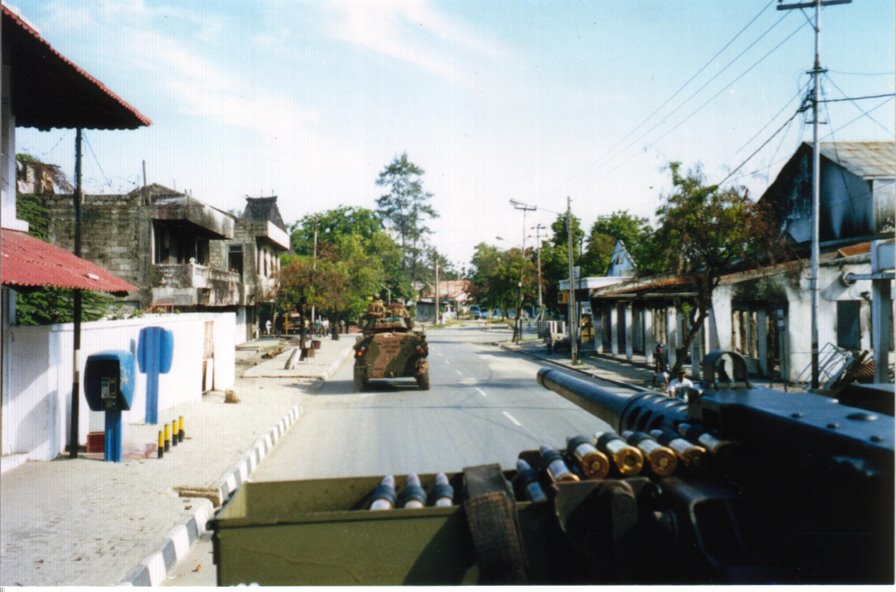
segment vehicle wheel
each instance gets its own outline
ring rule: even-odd
[[[353,379],[353,388],[354,392],[359,393],[364,391],[367,385],[367,381],[362,373],[355,373]]]
[[[422,374],[418,375],[416,378],[418,385],[421,390],[430,390],[430,379],[428,370]]]

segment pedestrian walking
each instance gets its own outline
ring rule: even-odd
[[[265,324],[266,332],[267,336],[271,334],[272,324],[272,320],[268,319]]]

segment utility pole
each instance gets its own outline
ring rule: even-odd
[[[540,230],[547,228],[539,223],[534,228],[536,231],[536,237],[537,245],[536,249],[537,257],[538,292],[538,314],[541,315],[543,311],[542,277],[540,251],[541,247]]]
[[[313,237],[313,248],[312,271],[313,277],[316,273],[317,253],[318,234],[317,220],[315,220],[314,232]],[[316,308],[314,304],[312,304],[311,313],[311,326],[314,327],[315,321]]]
[[[439,307],[440,307],[439,294],[439,263],[438,256],[436,253],[435,258],[435,296],[434,300],[435,306],[435,312],[434,319],[435,325],[439,323],[440,312]]]
[[[812,101],[813,119],[812,207],[811,271],[810,276],[811,306],[811,389],[815,390],[819,389],[819,349],[818,326],[818,281],[820,252],[819,245],[820,183],[820,154],[818,138],[820,87],[820,74],[826,71],[821,67],[820,55],[821,7],[826,6],[851,3],[852,0],[815,0],[790,4],[781,4],[779,0],[778,10],[814,8],[814,66],[810,72],[813,76],[813,97]]]
[[[73,373],[69,443],[69,458],[78,458],[79,435],[80,389],[81,328],[82,320],[82,290],[76,288],[73,292]],[[82,128],[78,127],[76,131],[75,156],[75,172],[74,213],[75,220],[74,229],[74,254],[78,257],[82,256],[81,237],[83,191],[82,182],[82,147],[83,135]]]
[[[578,352],[577,335],[576,316],[575,287],[573,251],[573,237],[571,211],[571,199],[568,195],[567,200],[566,220],[568,247],[568,271],[569,275],[568,298],[568,320],[570,343],[571,361],[574,365],[578,363]]]
[[[526,224],[526,211],[535,211],[538,207],[526,204],[514,199],[509,199],[514,208],[523,212],[523,223],[522,242],[521,259],[522,263],[520,272],[519,291],[519,298],[516,317],[514,324],[514,329],[513,342],[519,342],[522,338],[522,330],[523,280],[525,256],[525,242],[527,229]]]

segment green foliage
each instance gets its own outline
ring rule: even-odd
[[[611,256],[615,248],[616,242],[621,240],[637,266],[639,275],[649,275],[657,272],[655,252],[655,248],[652,238],[653,230],[647,219],[629,214],[627,210],[619,210],[607,216],[598,217],[592,226],[585,255],[587,262],[583,262],[583,267],[587,269],[587,275],[604,275],[609,265]]]
[[[383,228],[378,216],[371,210],[353,207],[340,207],[335,209],[306,216],[292,226],[291,243],[297,255],[287,255],[282,258],[277,301],[278,308],[283,311],[309,311],[312,306],[324,313],[334,315],[347,314],[353,317],[360,315],[366,309],[367,297],[375,293],[388,292],[393,299],[412,300],[416,295],[401,268],[402,254],[401,249]],[[315,247],[315,231],[318,236]]]
[[[427,220],[439,216],[430,203],[433,194],[424,191],[421,178],[425,171],[420,167],[408,160],[407,153],[403,154],[396,158],[380,172],[376,182],[378,186],[387,188],[389,192],[377,198],[377,212],[380,218],[396,235],[403,254],[402,268],[409,273],[409,279],[412,284],[419,278],[418,268],[424,256],[428,236],[432,231],[426,224]]]
[[[688,348],[708,315],[711,304],[712,293],[724,274],[734,271],[735,266],[748,261],[770,244],[769,225],[743,188],[723,188],[707,184],[699,166],[683,176],[680,163],[673,162],[669,164],[674,188],[657,211],[656,258],[661,269],[688,278],[695,288],[696,296],[690,301],[684,300],[680,307],[689,320],[683,340],[683,347]]]
[[[16,304],[16,323],[20,325],[41,325],[72,322],[74,314],[73,291],[69,289],[49,287],[17,291]],[[30,194],[17,194],[17,217],[29,223],[29,235],[46,240],[48,232],[49,212],[42,195]],[[114,299],[108,294],[84,290],[82,294],[82,321],[90,321],[104,318],[114,303]]]
[[[565,314],[567,307],[558,303],[560,281],[569,279],[569,272],[568,259],[569,253],[566,220],[566,214],[558,214],[556,220],[550,225],[554,235],[542,244],[541,255],[541,260],[543,287],[543,299],[546,309],[555,313]],[[584,258],[580,250],[585,234],[581,227],[581,222],[576,216],[572,216],[573,256],[573,266],[580,266]],[[587,273],[587,267],[583,272]]]
[[[17,293],[16,304],[16,323],[20,325],[40,325],[73,322],[74,316],[73,290],[53,287],[45,287]],[[105,318],[107,313],[114,303],[112,296],[100,292],[82,291],[82,321],[90,321]]]
[[[523,303],[531,303],[535,301],[537,292],[537,268],[532,258],[533,254],[530,250],[524,255],[519,248],[513,248],[506,251],[502,251],[490,245],[481,243],[476,246],[472,262],[474,269],[470,277],[472,297],[481,306],[487,308],[501,308],[505,310],[515,310]]]

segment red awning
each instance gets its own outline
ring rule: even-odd
[[[112,274],[98,265],[80,258],[69,252],[22,232],[4,229],[0,235],[2,242],[0,249],[0,279],[3,285],[13,287],[35,287],[48,286],[109,292],[121,295],[139,289]]]
[[[24,19],[4,4],[2,10],[2,30],[3,64],[12,66],[12,111],[16,118],[16,127],[34,127],[44,131],[54,128],[113,129],[132,129],[151,124],[150,120],[92,76],[57,51]]]

